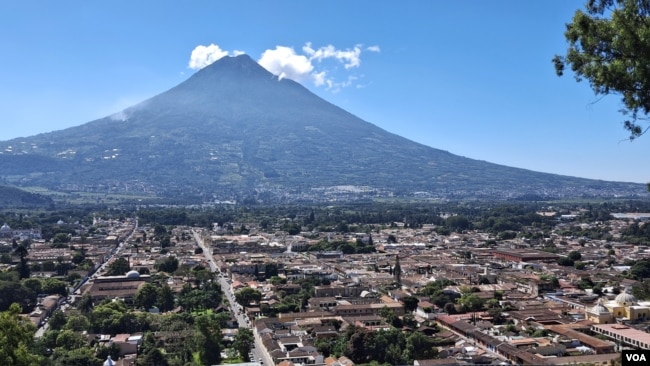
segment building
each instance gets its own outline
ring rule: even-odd
[[[93,283],[86,292],[90,294],[94,301],[100,301],[104,299],[113,299],[118,298],[122,299],[127,303],[131,303],[135,295],[144,284],[150,281],[150,275],[142,275],[138,272],[133,270],[122,276],[103,276],[96,278]]]
[[[585,308],[585,319],[593,322],[599,324],[606,324],[614,322],[614,318],[610,310],[603,305],[601,300],[599,299],[597,304],[591,308]]]
[[[645,321],[650,319],[650,304],[646,303],[639,303],[635,296],[627,290],[617,295],[613,301],[602,302],[599,298],[598,304],[593,307],[585,310],[585,318],[598,324],[607,324],[616,322],[617,320],[621,322],[632,321]]]
[[[595,324],[591,326],[591,331],[605,336],[622,345],[639,349],[643,349],[647,350],[650,349],[650,334],[630,327],[622,324]]]
[[[5,222],[0,228],[0,238],[9,239],[16,239],[20,241],[29,239],[32,240],[37,240],[42,238],[40,229],[25,229],[15,230],[10,227]]]
[[[559,256],[555,254],[542,251],[528,249],[524,250],[510,249],[512,250],[494,250],[492,253],[494,257],[502,259],[507,261],[522,262],[529,262],[533,261],[544,262],[553,262],[558,260]]]

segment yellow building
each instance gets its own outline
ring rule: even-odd
[[[586,309],[585,314],[586,319],[599,324],[603,324],[612,323],[616,321],[642,321],[650,319],[650,304],[646,303],[640,304],[633,294],[627,290],[617,295],[614,300],[603,303],[600,299],[594,307]]]
[[[590,321],[600,324],[608,324],[613,322],[614,320],[613,316],[609,309],[605,307],[602,303],[601,299],[599,299],[597,304],[591,308],[585,308],[585,318]]]

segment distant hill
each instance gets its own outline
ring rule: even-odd
[[[0,180],[13,185],[40,186],[59,191],[132,193],[174,199],[185,198],[198,201],[247,199],[267,202],[275,200],[326,200],[392,196],[494,199],[529,197],[547,198],[588,197],[648,197],[643,184],[598,181],[536,172],[465,158],[411,141],[366,122],[318,97],[296,82],[275,77],[247,55],[226,57],[199,71],[180,85],[117,114],[68,129],[0,143]]]
[[[46,207],[54,203],[51,198],[45,196],[24,191],[18,188],[0,185],[0,208],[23,208],[42,207]]]

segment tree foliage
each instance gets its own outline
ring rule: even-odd
[[[126,274],[130,269],[129,261],[125,258],[121,257],[114,261],[108,266],[107,275],[111,276],[122,275]]]
[[[96,357],[92,349],[85,347],[76,349],[68,350],[61,348],[62,349],[57,349],[53,357],[55,366],[101,366],[103,361]]]
[[[157,270],[164,272],[171,273],[175,272],[178,268],[179,267],[179,263],[178,259],[174,256],[170,256],[156,262],[154,266]]]
[[[3,296],[0,296],[0,311],[8,310],[13,303],[17,303],[25,311],[32,308],[36,303],[37,293],[19,282],[17,279],[8,281],[0,280],[0,292]]]
[[[244,307],[248,307],[251,302],[259,302],[262,296],[260,291],[256,289],[249,287],[245,287],[235,293],[235,300]]]
[[[142,308],[148,310],[153,307],[157,303],[158,297],[158,288],[153,284],[149,283],[145,283],[136,293],[134,297],[134,302],[137,306]]]
[[[627,117],[623,124],[625,129],[629,131],[631,140],[640,136],[647,131],[647,127],[642,127],[639,123],[650,111],[650,43],[648,39],[650,32],[650,0],[588,0],[584,10],[576,10],[571,22],[566,26],[565,37],[569,45],[565,56],[556,55],[553,60],[557,74],[561,76],[568,65],[571,69],[577,81],[587,80],[594,92],[598,95],[616,94],[621,96],[624,107],[622,111]]]
[[[650,278],[650,260],[646,259],[637,261],[634,265],[632,265],[629,271],[632,276],[640,280]]]
[[[41,364],[39,357],[30,353],[29,349],[33,342],[33,337],[36,330],[29,321],[20,317],[20,306],[17,304],[12,304],[9,309],[0,313],[0,363],[5,365],[28,366],[36,366]]]
[[[251,329],[242,327],[238,329],[238,330],[234,338],[233,344],[233,348],[237,350],[240,356],[246,360],[251,361],[253,360],[248,360],[248,354],[254,345],[255,340]]]
[[[201,364],[219,364],[221,360],[221,354],[220,356],[222,335],[219,321],[214,313],[201,314],[195,318],[195,325],[197,332],[195,341],[198,351]]]

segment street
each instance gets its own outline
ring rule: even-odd
[[[263,346],[262,342],[254,328],[254,322],[249,321],[245,315],[242,306],[237,303],[228,280],[227,274],[221,272],[212,256],[212,252],[210,248],[206,247],[201,235],[193,228],[192,233],[197,244],[203,251],[203,253],[212,271],[218,273],[219,282],[223,292],[225,295],[229,305],[231,313],[235,316],[240,328],[248,328],[252,330],[255,342],[251,352],[253,355],[251,362],[256,362],[268,365],[275,365]]]

